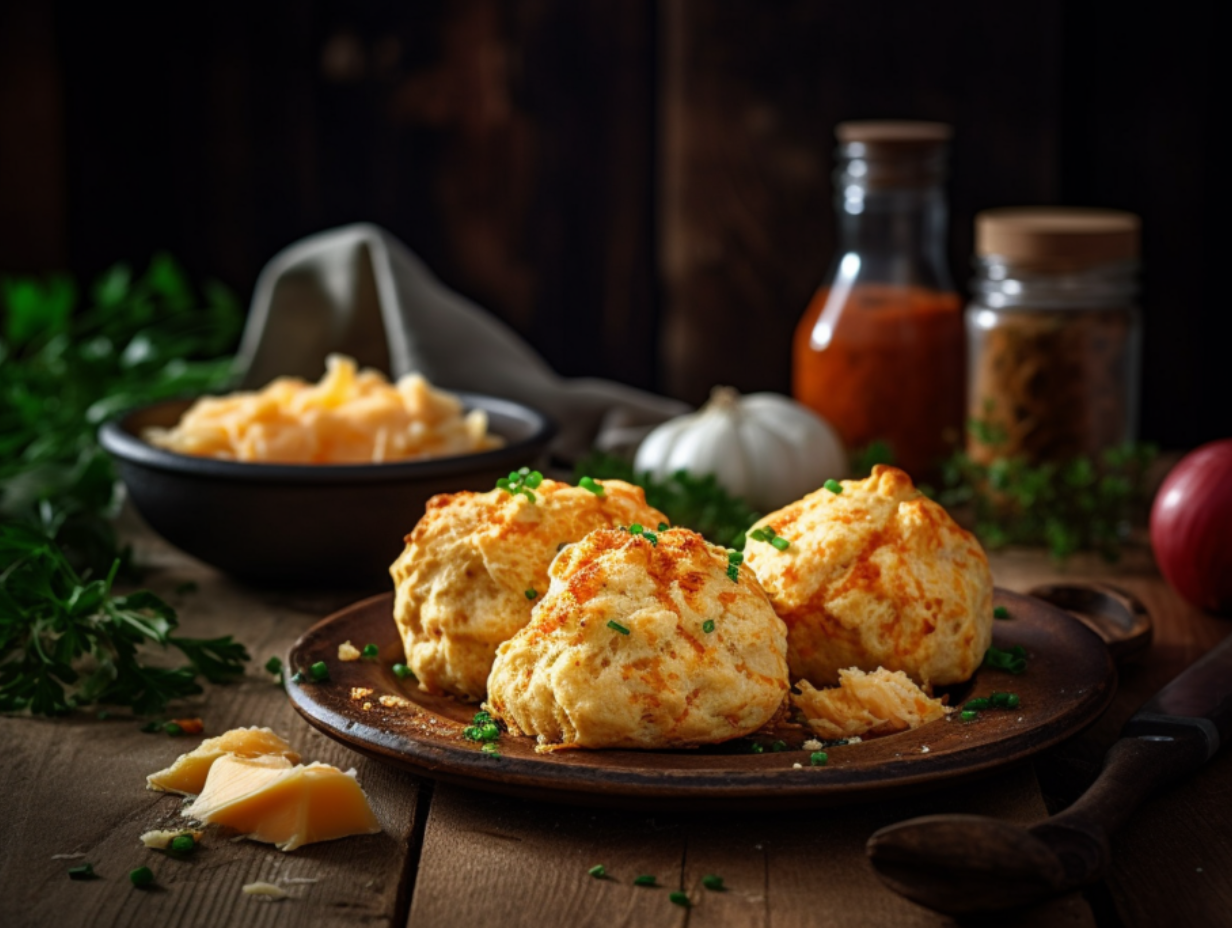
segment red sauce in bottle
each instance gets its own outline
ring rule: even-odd
[[[813,297],[795,332],[793,358],[793,392],[797,400],[813,409],[834,426],[850,450],[857,450],[880,438],[889,444],[897,464],[918,480],[935,479],[940,461],[952,451],[961,436],[965,402],[964,381],[966,363],[962,314],[958,294],[924,288],[858,282],[847,291],[822,287]]]

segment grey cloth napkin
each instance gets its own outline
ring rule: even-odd
[[[441,388],[476,392],[518,400],[550,414],[560,429],[551,452],[564,460],[574,460],[592,447],[629,454],[651,426],[691,409],[687,404],[611,381],[562,378],[506,324],[439,282],[415,254],[388,232],[372,224],[356,224],[316,234],[286,248],[269,261],[259,276],[239,353],[244,389],[259,388],[281,374],[315,380],[322,376],[326,354],[339,351],[396,377],[416,371]]]

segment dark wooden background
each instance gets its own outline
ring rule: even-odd
[[[604,375],[697,401],[718,381],[749,389],[788,389],[790,332],[830,260],[834,242],[830,179],[833,123],[856,117],[925,117],[953,122],[950,253],[956,280],[967,281],[974,211],[997,205],[1058,203],[1129,208],[1144,217],[1145,374],[1142,434],[1172,448],[1232,434],[1232,392],[1226,377],[1229,180],[1216,144],[1223,104],[1213,3],[1171,17],[1112,2],[959,3],[652,0],[282,0],[149,5],[139,12],[108,4],[5,0],[0,6],[0,272],[72,271],[90,276],[117,259],[139,260],[167,248],[196,274],[217,276],[246,298],[264,260],[299,236],[353,220],[374,220],[405,240],[449,283],[516,326],[562,373]]]

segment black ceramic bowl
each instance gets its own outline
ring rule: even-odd
[[[177,454],[151,445],[139,437],[148,426],[173,426],[192,401],[167,401],[138,409],[102,425],[100,443],[114,458],[133,503],[152,528],[177,547],[234,576],[259,584],[335,587],[378,586],[389,583],[388,568],[403,549],[403,540],[423,514],[426,501],[436,493],[492,489],[496,479],[519,467],[538,465],[556,428],[544,414],[516,402],[474,394],[458,393],[466,408],[486,411],[490,430],[506,440],[505,447],[480,453],[425,460],[362,465],[294,465],[245,463]]]

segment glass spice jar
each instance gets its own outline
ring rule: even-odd
[[[950,127],[940,123],[905,121],[855,121],[836,126],[839,143],[834,179],[839,248],[828,276],[816,292],[797,326],[793,346],[793,395],[832,424],[849,449],[859,449],[879,440],[888,444],[895,462],[918,480],[935,478],[939,463],[961,439],[965,394],[962,302],[952,285],[945,259],[947,208],[943,186]]]
[[[988,210],[976,215],[976,275],[965,316],[968,348],[968,455],[985,464],[997,457],[1022,457],[1031,462],[1066,461],[1084,455],[1096,460],[1101,452],[1135,438],[1140,367],[1141,320],[1136,305],[1140,225],[1137,215],[1115,210],[1041,207]]]

